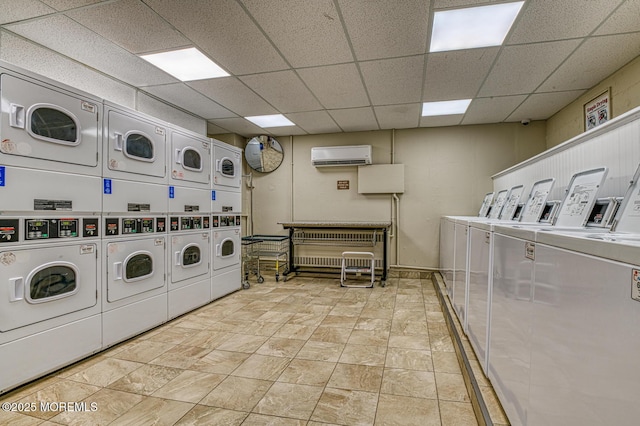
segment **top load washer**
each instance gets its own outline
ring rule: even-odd
[[[169,183],[173,185],[186,186],[205,189],[209,189],[211,184],[211,140],[203,136],[180,129],[171,126],[169,130],[170,146],[169,162],[170,174]]]
[[[104,106],[103,156],[104,160],[103,176],[106,177],[152,183],[167,184],[168,180],[167,173],[166,150],[167,124],[157,119],[127,108],[114,104],[105,101]]]
[[[101,99],[2,62],[0,62],[0,81],[1,109],[0,132],[0,164],[4,165],[47,170],[53,170],[95,176],[100,176],[102,171],[101,156]]]
[[[236,192],[241,192],[241,182],[242,178],[241,159],[242,150],[225,143],[213,139],[213,154],[212,158],[213,180],[212,178],[213,189],[221,189]]]

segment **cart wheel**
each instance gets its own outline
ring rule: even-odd
[[[244,281],[242,285],[243,289],[249,289],[250,287],[250,283],[248,281]]]
[[[279,282],[279,275],[277,272],[275,276],[276,282]]]
[[[264,281],[264,280],[263,276],[259,276],[257,279],[258,284],[259,283],[263,283]]]

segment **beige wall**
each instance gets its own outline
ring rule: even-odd
[[[583,105],[611,87],[611,118],[616,117],[640,105],[640,56],[589,90],[583,95],[547,120],[547,148],[550,148],[570,139],[584,131]]]
[[[439,218],[447,214],[475,215],[485,193],[493,189],[491,175],[545,150],[545,122],[535,122],[526,127],[518,123],[395,130],[376,131],[287,137],[278,138],[285,151],[283,163],[275,172],[268,174],[252,172],[253,190],[245,189],[251,196],[253,204],[253,234],[284,234],[283,228],[277,222],[295,220],[324,220],[347,221],[368,220],[397,222],[394,214],[391,195],[365,195],[357,193],[357,167],[312,167],[310,160],[310,147],[321,146],[370,144],[373,148],[373,162],[377,164],[389,164],[393,154],[396,163],[405,164],[405,193],[397,195],[400,199],[399,228],[392,231],[390,263],[408,266],[438,268]],[[350,190],[337,190],[337,180],[350,180]],[[245,202],[244,212],[249,211],[249,204]],[[396,243],[399,248],[399,258],[396,253]]]

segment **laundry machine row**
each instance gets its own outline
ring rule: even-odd
[[[241,199],[241,150],[7,64],[0,61],[0,307],[0,358],[12,365],[10,374],[0,375],[0,393],[133,336],[212,300],[214,247],[211,209],[221,202],[220,211],[235,214],[234,220],[215,218],[216,223],[240,225]],[[228,273],[236,266],[229,258],[239,257],[239,242],[230,257],[226,241],[220,255],[227,264],[218,268]],[[218,280],[226,282],[225,294],[241,287],[239,268],[237,278],[232,273]],[[238,287],[229,284],[232,275]],[[227,199],[234,199],[229,211]]]

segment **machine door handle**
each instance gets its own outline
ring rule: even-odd
[[[123,149],[123,136],[121,133],[115,132],[117,133],[114,133],[115,144],[114,149],[117,151],[122,151]]]
[[[25,127],[25,110],[24,106],[12,103],[10,106],[10,126],[12,127],[24,129]]]
[[[180,256],[181,253],[179,251],[174,253],[175,259],[175,264],[176,266],[180,266],[181,265]]]
[[[24,277],[18,277],[9,279],[9,301],[12,302],[19,301],[24,299]]]
[[[114,280],[121,280],[122,278],[123,265],[122,262],[116,262],[113,264],[113,268]]]
[[[175,163],[178,164],[182,164],[182,150],[178,149],[176,149],[175,152]]]
[[[216,256],[220,257],[221,255],[221,244],[216,244]]]

